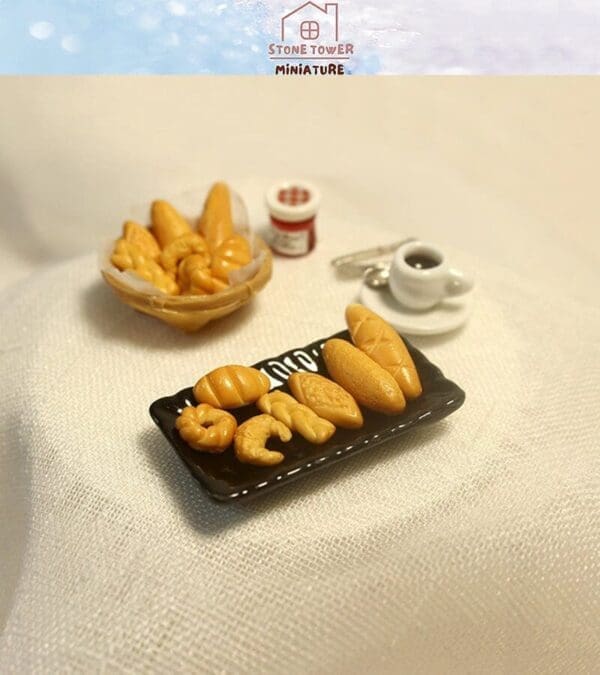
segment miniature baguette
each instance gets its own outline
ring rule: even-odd
[[[157,200],[152,203],[151,210],[152,232],[162,249],[166,247],[176,239],[181,236],[188,234],[192,231],[189,224],[170,203],[163,200]]]
[[[407,399],[412,400],[420,396],[422,392],[422,387],[419,376],[414,363],[402,339],[394,329],[378,315],[360,304],[350,304],[346,310],[346,320],[354,344],[393,376]]]
[[[344,340],[334,338],[327,341],[323,348],[323,356],[329,373],[334,380],[354,397],[358,403],[372,410],[387,414],[396,414],[402,412],[406,405],[405,398],[399,386],[390,373],[385,370],[368,356],[350,343]]]
[[[256,369],[238,365],[230,365],[217,368],[201,378],[194,387],[194,395],[198,403],[207,403],[217,408],[230,409],[241,407],[254,402],[269,390],[270,382],[268,377]]]
[[[334,382],[320,375],[312,373],[293,373],[287,381],[295,399],[315,412],[318,416],[327,420],[337,427],[352,429],[361,428],[364,422],[361,411],[353,397],[345,390]]]
[[[209,250],[212,254],[225,241],[233,235],[233,224],[231,208],[231,198],[229,188],[224,182],[217,182],[211,188],[206,198],[203,211],[198,224],[198,228],[200,232],[205,238],[207,242]]]

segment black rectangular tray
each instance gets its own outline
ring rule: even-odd
[[[421,397],[409,403],[401,414],[393,416],[379,414],[363,409],[364,427],[356,430],[338,429],[329,441],[321,445],[310,444],[296,433],[288,443],[274,442],[272,446],[284,452],[285,458],[279,465],[271,467],[258,467],[241,463],[236,459],[232,447],[221,454],[211,454],[195,451],[181,439],[174,422],[185,406],[196,405],[191,386],[175,394],[159,399],[150,405],[150,415],[193,475],[215,499],[225,501],[250,497],[272,489],[357,453],[371,451],[376,446],[419,426],[440,420],[458,409],[465,400],[465,392],[453,382],[445,378],[441,370],[405,339],[406,344],[421,378],[423,393]],[[321,352],[327,338],[322,338],[304,347],[292,349],[276,357],[267,358],[252,366],[270,377],[272,387],[288,392],[287,381],[290,374],[297,371],[315,372],[327,376],[327,372]],[[239,423],[260,412],[254,404],[232,411]],[[350,341],[349,331],[342,331],[332,336]]]

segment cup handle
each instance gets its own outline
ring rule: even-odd
[[[474,280],[459,270],[452,268],[448,271],[448,279],[445,287],[447,295],[452,296],[457,296],[469,292],[474,286]]]

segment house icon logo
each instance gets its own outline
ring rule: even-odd
[[[322,5],[310,0],[283,15],[280,21],[280,42],[271,42],[267,48],[268,58],[275,63],[275,75],[342,75],[346,73],[346,64],[354,55],[354,44],[350,42],[339,42],[339,4],[328,2]]]
[[[309,0],[281,18],[281,41],[304,41],[309,42],[319,40],[333,41],[337,42],[339,38],[339,24],[338,3],[327,3],[321,6]]]

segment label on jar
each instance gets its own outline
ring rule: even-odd
[[[309,252],[309,230],[288,231],[284,231],[272,225],[271,230],[271,245],[274,250],[285,255],[296,256],[303,255]]]

